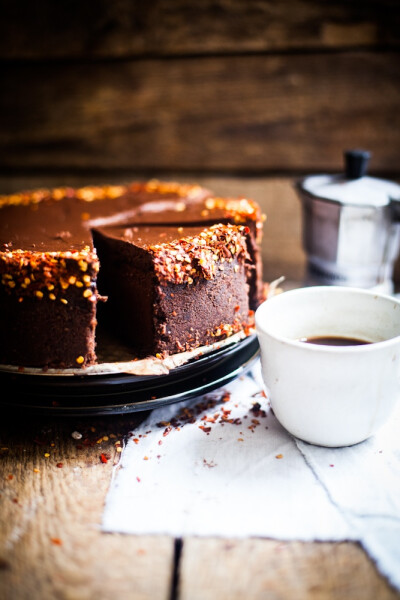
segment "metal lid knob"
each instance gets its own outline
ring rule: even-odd
[[[352,150],[344,151],[345,163],[345,175],[347,179],[358,179],[362,177],[366,174],[369,160],[370,158],[370,152],[364,150],[354,149]]]

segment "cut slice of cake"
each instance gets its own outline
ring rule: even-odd
[[[253,317],[249,314],[248,271],[252,268],[247,250],[248,227],[219,224],[208,227],[159,227],[137,226],[125,228],[113,227],[93,230],[93,239],[101,264],[98,281],[99,292],[108,298],[102,309],[103,319],[122,337],[135,348],[139,356],[171,354],[211,344],[249,326]]]

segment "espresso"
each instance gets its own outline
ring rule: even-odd
[[[368,344],[372,343],[365,340],[361,340],[357,338],[351,338],[339,336],[331,335],[326,336],[320,336],[305,338],[301,338],[300,341],[309,344],[316,344],[320,346],[363,346],[364,344]]]
[[[364,340],[356,338],[337,336],[317,336],[315,337],[302,338],[299,340],[305,343],[321,345],[336,346],[357,346],[361,345],[370,344],[371,342]]]

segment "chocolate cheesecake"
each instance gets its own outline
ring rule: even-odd
[[[216,198],[210,191],[196,185],[152,181],[113,186],[89,186],[77,189],[59,188],[29,191],[0,197],[0,304],[2,312],[0,323],[0,363],[6,365],[65,368],[96,364],[96,329],[99,318],[129,344],[139,357],[170,354],[212,343],[249,326],[252,312],[264,298],[260,249],[263,219],[258,204],[245,198]]]

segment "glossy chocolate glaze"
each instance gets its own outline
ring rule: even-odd
[[[204,230],[204,226],[178,226],[174,225],[162,226],[152,226],[140,225],[131,227],[119,226],[111,226],[97,229],[104,235],[117,239],[123,240],[144,249],[161,244],[166,244],[180,240],[184,238],[197,236]]]
[[[210,196],[210,192],[197,186],[184,186],[180,193],[163,188],[162,183],[157,189],[154,184],[148,190],[148,184],[132,184],[125,186],[108,186],[100,188],[89,187],[78,190],[61,189],[56,195],[54,190],[44,190],[40,192],[24,192],[10,196],[0,197],[0,245],[1,249],[52,252],[71,250],[80,250],[88,246],[92,248],[91,227],[117,223],[158,223],[198,221],[204,220],[200,213],[204,210],[204,200]],[[101,190],[106,190],[102,195]]]

